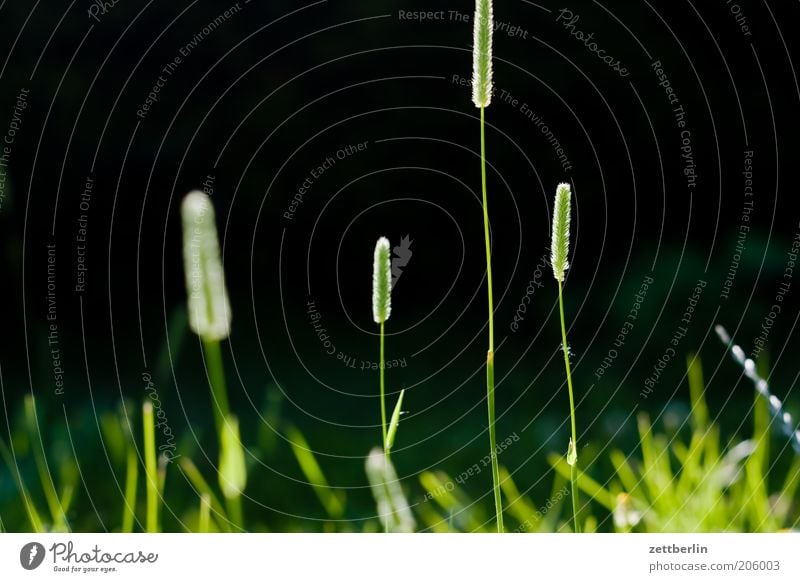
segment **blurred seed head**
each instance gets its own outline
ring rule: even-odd
[[[188,300],[189,323],[192,330],[203,339],[220,341],[230,336],[231,312],[220,253],[213,206],[208,196],[200,191],[193,191],[184,198],[181,208],[183,231],[184,268]]]

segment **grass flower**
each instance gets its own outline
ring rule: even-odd
[[[577,442],[574,397],[571,375],[564,310],[563,294],[562,290],[566,271],[569,267],[568,261],[571,212],[571,189],[568,183],[560,183],[557,188],[555,199],[552,227],[551,252],[551,260],[554,277],[558,282],[560,322],[561,326],[562,343],[569,396],[570,410],[571,437],[569,441],[567,455],[567,462],[570,467],[570,476],[572,491],[572,498],[573,514],[575,531],[580,532],[578,520],[577,479]]]
[[[473,37],[473,60],[472,99],[476,107],[484,108],[490,105],[493,87],[492,78],[492,45],[494,24],[493,23],[493,4],[491,0],[477,0],[475,9]]]
[[[494,359],[494,318],[490,231],[487,194],[485,131],[485,109],[491,102],[492,86],[492,53],[493,9],[491,0],[477,0],[474,19],[472,100],[476,107],[480,108],[481,178],[485,249],[487,272],[489,345],[487,353],[487,395],[488,425],[494,496],[498,533],[504,531],[499,467],[496,450]]]
[[[384,332],[385,324],[391,313],[391,249],[389,240],[385,237],[381,237],[377,241],[374,252],[373,275],[373,288],[372,301],[374,321],[380,325],[380,364],[379,368],[380,380],[380,398],[383,448],[388,454],[387,441],[387,429],[385,395],[385,368],[384,364],[385,336]]]
[[[207,341],[219,341],[227,338],[230,334],[231,312],[221,259],[215,221],[215,213],[209,197],[200,191],[193,191],[184,198],[181,208],[184,238],[184,258],[188,305],[189,323],[191,328],[198,336]]]
[[[225,418],[229,413],[227,393],[221,352],[219,342],[230,335],[231,313],[220,254],[213,207],[208,196],[200,191],[193,191],[186,196],[181,207],[183,227],[184,266],[187,291],[189,323],[191,328],[201,339],[214,403],[214,416],[220,443],[223,437]]]

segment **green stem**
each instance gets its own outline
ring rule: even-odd
[[[497,455],[495,419],[494,378],[494,355],[492,351],[487,352],[487,395],[489,426],[490,454],[492,470],[494,499],[497,521],[498,533],[504,533],[503,515],[500,485],[500,480],[499,465]]]
[[[159,495],[158,484],[158,475],[156,455],[154,416],[152,402],[146,401],[143,407],[143,422],[144,444],[145,467],[146,479],[146,504],[147,508],[146,527],[148,533],[158,533],[158,499]]]
[[[229,413],[229,408],[225,376],[221,350],[219,341],[203,339],[202,341],[205,357],[205,361],[211,390],[213,399],[213,409],[218,438],[221,446],[225,420]]]
[[[231,498],[226,498],[227,513],[235,526],[243,530],[244,526],[243,516],[241,504],[241,497],[238,495]]]
[[[494,323],[493,290],[491,260],[491,248],[487,193],[486,162],[485,131],[485,107],[480,107],[480,114],[482,203],[483,211],[488,293],[488,305],[489,347],[487,354],[487,400],[489,432],[494,496],[498,533],[504,532],[499,470],[496,448],[494,381]]]
[[[574,398],[569,357],[564,310],[563,294],[562,289],[562,283],[559,279],[559,303],[561,330],[564,357],[568,388],[570,407],[571,433],[572,443],[577,456],[578,445],[577,442]],[[572,494],[572,502],[575,532],[580,533],[580,527],[578,521],[577,474],[577,459],[575,463],[570,465],[570,475]]]
[[[385,341],[384,330],[385,322],[380,322],[380,366],[379,370],[380,376],[380,396],[382,429],[383,449],[388,458],[389,454],[387,448],[387,426],[386,417],[385,394],[385,384],[384,355]]]
[[[121,532],[125,533],[132,533],[135,519],[135,512],[137,492],[138,470],[138,460],[134,446],[129,445],[127,456],[127,466],[125,492],[125,505],[123,509],[122,524]]]

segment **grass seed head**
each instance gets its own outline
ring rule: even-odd
[[[184,267],[188,300],[188,311],[190,328],[204,340],[221,341],[230,335],[231,312],[220,253],[213,206],[208,196],[200,191],[193,191],[184,198],[181,208],[183,227],[183,235]]]
[[[385,322],[389,317],[391,313],[391,282],[392,278],[391,269],[391,253],[389,240],[385,237],[380,237],[376,244],[374,254],[373,279],[373,317],[375,322],[380,324]]]
[[[472,99],[476,107],[485,108],[490,104],[493,89],[492,74],[492,40],[494,25],[492,0],[476,0],[474,21]]]
[[[555,199],[552,229],[551,252],[551,262],[555,279],[560,282],[564,282],[564,273],[569,267],[568,257],[569,253],[569,246],[571,211],[571,189],[569,184],[563,183],[558,185]]]

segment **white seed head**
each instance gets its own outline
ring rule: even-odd
[[[473,57],[472,100],[476,107],[484,108],[490,105],[493,87],[492,74],[492,48],[494,24],[493,19],[493,5],[492,0],[476,0],[474,20]]]
[[[564,282],[564,273],[569,267],[568,259],[571,215],[571,189],[569,184],[563,183],[558,185],[555,199],[553,215],[551,247],[551,262],[555,279]]]
[[[381,237],[377,241],[374,252],[373,279],[373,293],[372,297],[373,311],[373,318],[376,323],[384,323],[389,317],[391,313],[391,253],[389,240],[385,237]]]
[[[230,334],[231,312],[220,253],[213,206],[208,196],[200,191],[193,191],[186,196],[182,204],[184,267],[188,300],[188,309],[189,323],[192,330],[203,339],[220,341]]]

